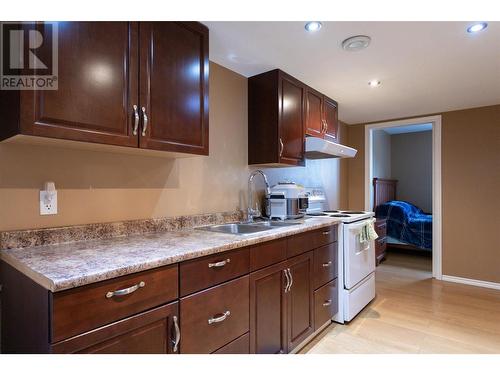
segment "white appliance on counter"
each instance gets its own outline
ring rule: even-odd
[[[375,296],[375,246],[374,241],[360,242],[360,230],[366,225],[373,222],[374,212],[331,210],[327,210],[328,205],[324,190],[320,188],[306,188],[309,200],[309,207],[306,215],[317,218],[326,217],[337,217],[342,221],[339,226],[338,241],[339,246],[338,259],[339,311],[331,320],[341,323],[350,322]]]

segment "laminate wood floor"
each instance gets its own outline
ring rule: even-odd
[[[500,353],[500,290],[496,290],[434,280],[431,276],[431,259],[413,255],[390,253],[386,261],[377,267],[376,276],[377,296],[351,323],[344,325],[334,323],[328,327],[317,337],[300,351],[302,353],[327,354],[346,353]]]

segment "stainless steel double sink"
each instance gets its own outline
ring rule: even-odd
[[[276,221],[258,221],[260,222],[246,223],[234,223],[215,225],[199,227],[195,229],[221,233],[240,235],[249,235],[254,234],[260,232],[268,231],[282,227],[285,227],[299,225],[303,223],[303,221],[286,222]]]

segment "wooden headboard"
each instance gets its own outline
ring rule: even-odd
[[[373,189],[374,197],[373,201],[374,205],[373,210],[374,212],[376,208],[379,204],[380,205],[389,201],[396,200],[396,196],[397,180],[377,178],[373,178]]]

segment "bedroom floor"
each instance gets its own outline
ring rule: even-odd
[[[497,315],[500,310],[500,291],[435,280],[431,278],[431,258],[407,254],[389,253],[386,260],[377,268],[376,275],[377,297],[348,325],[332,324],[300,352],[317,354],[352,353],[500,353],[500,320]]]

